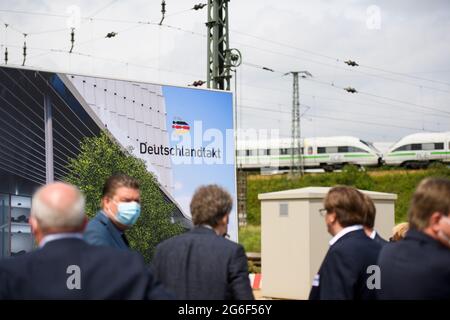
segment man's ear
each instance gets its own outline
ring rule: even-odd
[[[29,221],[28,219],[28,223],[29,223],[31,228],[31,232],[34,233],[38,228],[38,224],[35,217],[32,215],[31,214]]]
[[[221,223],[226,226],[227,224],[228,226],[229,220],[229,215],[231,214],[227,214],[221,219]]]
[[[109,204],[110,199],[107,197],[105,196],[101,198],[101,204],[102,208],[103,208]]]
[[[38,222],[37,221],[36,219],[32,214],[29,219],[29,223],[31,227],[31,231],[34,235],[40,231]]]
[[[332,225],[333,224],[336,222],[336,212],[333,211],[333,212],[327,214],[328,216],[329,221]]]
[[[434,232],[432,233],[438,234],[439,230],[440,230],[439,223],[442,217],[442,214],[438,212],[435,212],[430,216],[428,224],[431,229]]]

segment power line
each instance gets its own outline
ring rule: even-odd
[[[296,50],[312,55],[339,62],[343,62],[343,60],[338,58],[290,45],[276,41],[267,39],[253,35],[233,29],[232,30],[233,32],[257,39],[263,41]],[[277,52],[248,45],[249,44],[234,42],[240,45],[245,46],[264,51],[291,57],[325,65],[330,67],[337,68],[347,71],[354,71],[371,76],[393,81],[403,82],[413,86],[413,84],[396,79],[388,78],[381,76],[363,72],[358,70],[344,68],[327,64],[321,62],[284,54]],[[444,84],[450,86],[450,83],[421,77],[414,76],[404,73],[384,69],[377,67],[373,67],[368,65],[360,64],[360,66],[365,68],[392,74],[419,80],[427,81]],[[38,15],[62,18],[67,18],[67,15],[47,13],[0,9],[0,12],[6,12],[20,14]],[[114,19],[110,19],[85,17],[81,19],[87,19],[110,22],[133,23],[142,23],[141,21],[137,21]],[[177,27],[166,25],[161,25],[173,29],[205,37],[205,35]],[[448,93],[448,91],[440,90],[436,88],[426,87],[428,89],[446,92]],[[190,11],[192,9],[187,9],[177,13]],[[149,24],[159,25],[158,23],[145,22]]]
[[[89,18],[92,18],[97,15],[101,12],[108,8],[116,2],[117,2],[117,0],[113,0],[109,2],[109,3],[102,7],[97,10],[91,14],[90,13]]]
[[[440,112],[445,112],[442,110],[438,109],[424,106],[418,105],[403,101],[399,100],[372,94],[368,93],[364,93],[362,94],[370,95],[374,97],[385,99],[396,102],[414,105],[421,108],[426,108],[430,110],[434,110]],[[182,31],[185,32],[196,35],[201,35],[199,36],[206,37],[204,36],[206,35],[183,29],[181,28],[168,25],[162,25],[162,26],[176,30]],[[111,19],[95,19],[97,20],[114,21],[118,21],[128,23],[141,23],[139,24],[145,23],[143,24],[157,25],[156,23],[146,22],[139,22],[123,20]],[[94,57],[92,55],[88,55],[80,53],[78,53],[78,54],[90,57]],[[21,12],[19,13],[35,14],[37,13]],[[266,70],[269,69],[265,67],[261,67],[262,69]],[[278,54],[282,54],[278,52],[273,52],[271,53]],[[260,48],[254,47],[260,50],[265,50]],[[121,62],[119,63],[124,63],[128,65],[129,64],[125,62]],[[343,70],[347,70],[348,71],[349,69],[342,68]],[[325,57],[331,58],[331,56],[327,56]],[[247,63],[247,65],[251,65],[253,64]],[[324,64],[316,61],[314,62]],[[320,55],[324,57],[326,56],[324,55]],[[342,61],[338,59],[337,59],[337,61]],[[272,68],[270,71],[274,71]],[[0,10],[1,11],[6,11],[4,10]],[[335,67],[337,66],[333,66],[331,67]],[[371,75],[373,74],[369,74],[367,75]],[[117,59],[116,62],[118,62]],[[54,16],[56,15],[51,15]],[[51,50],[54,51],[56,50]],[[299,57],[294,57],[297,58]],[[255,66],[257,65],[252,65]],[[377,75],[372,75],[375,76]]]
[[[335,57],[323,54],[302,48],[295,46],[290,45],[273,40],[265,39],[265,38],[253,35],[233,29],[231,30],[237,34],[241,34],[245,36],[253,38],[270,43],[296,50],[312,55],[318,56],[322,58],[340,62],[343,62],[343,60]],[[405,73],[388,70],[382,68],[369,66],[370,65],[360,64],[360,66],[366,68],[383,72],[401,76],[406,77],[413,78],[413,79],[426,81],[443,84],[450,86],[450,83],[421,77],[413,76]]]
[[[412,103],[402,101],[402,105],[395,105],[384,102],[365,98],[363,102],[339,100],[335,98],[323,97],[315,95],[301,94],[307,96],[316,97],[320,99],[324,99],[333,100],[345,103],[360,104],[375,104],[380,105],[384,107],[392,107],[407,110],[411,110],[411,108],[422,108],[422,106],[409,105]],[[276,88],[266,87],[251,85],[243,83],[241,85],[258,89],[261,89],[265,91],[274,91],[279,92],[284,94],[291,93],[287,90]],[[434,113],[428,114],[423,115],[433,115],[443,117],[450,117],[449,115],[442,114],[442,110],[438,109],[440,113],[438,114]],[[339,87],[335,85],[326,82],[322,82],[322,84],[330,85],[333,87],[340,89],[344,89],[343,87]],[[395,99],[394,103],[401,100]],[[367,103],[368,100],[372,103]],[[313,79],[308,79],[311,81]],[[385,97],[383,98],[390,99]],[[319,80],[315,80],[316,82]]]
[[[386,97],[362,91],[358,91],[359,94],[366,95],[374,97],[391,101],[404,104],[413,106],[424,109],[431,110],[438,112],[444,113],[450,115],[450,112],[443,110],[438,108],[421,105],[410,102],[408,102],[394,98]],[[333,87],[339,89],[347,89],[334,84],[309,78],[305,79],[305,80],[314,82]]]
[[[374,117],[378,119],[387,119],[391,120],[394,118],[391,116],[384,116],[377,114],[363,112],[351,111],[344,111],[340,109],[334,108],[329,108],[321,106],[317,107],[313,107],[303,103],[302,102],[301,106],[307,106],[311,108],[311,110],[327,110],[337,112],[341,114],[359,115],[369,117],[373,119]],[[255,102],[264,104],[267,106],[274,106],[287,108],[287,106],[283,104],[273,103],[266,101],[255,99],[251,99],[243,98],[242,100]],[[402,120],[418,122],[417,118],[414,119],[410,118],[406,118],[402,117]],[[437,124],[437,122],[433,121],[425,121],[428,123]],[[318,96],[313,96],[319,99],[323,99],[322,97]],[[304,93],[302,96],[306,96]],[[334,98],[330,100],[335,100]],[[434,113],[430,115],[435,115]]]
[[[314,60],[287,54],[258,47],[243,43],[235,42],[236,44],[272,54],[309,62],[332,68],[338,69],[346,71],[359,73],[365,75],[372,77],[390,81],[402,83],[407,85],[426,89],[440,92],[450,94],[450,91],[432,87],[416,84],[406,81],[387,77],[375,74],[370,73],[355,69],[351,69]],[[250,63],[244,63],[247,65],[255,68],[278,73],[284,73],[280,71],[276,71],[272,68],[262,66]]]
[[[339,118],[326,116],[308,115],[308,117],[314,118],[325,119],[355,123],[372,125],[376,126],[387,127],[399,128],[404,129],[420,131],[424,131],[423,130],[422,128],[408,127],[390,124],[381,123],[369,122],[370,121],[352,120],[343,118]],[[244,105],[239,106],[242,108],[258,110],[263,111],[276,113],[291,114],[290,112],[276,110],[257,107]]]

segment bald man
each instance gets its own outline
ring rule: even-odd
[[[87,223],[87,219],[84,213],[85,200],[80,191],[74,186],[59,182],[40,187],[33,197],[30,220],[32,232],[38,245],[38,249],[30,253],[0,261],[0,300],[5,299],[159,299],[170,298],[153,279],[151,272],[146,267],[142,258],[138,253],[106,247],[92,246],[84,242],[82,235]]]

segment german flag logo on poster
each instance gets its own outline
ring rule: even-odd
[[[176,120],[172,121],[172,128],[175,132],[177,134],[182,135],[187,133],[190,131],[190,127],[188,123],[180,119],[174,119]]]

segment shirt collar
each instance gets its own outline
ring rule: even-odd
[[[374,230],[373,230],[369,237],[372,239],[376,239],[375,238],[377,234],[378,233]]]
[[[331,246],[334,244],[342,237],[346,234],[351,232],[354,231],[363,229],[363,226],[361,225],[351,225],[353,226],[346,227],[340,231],[329,241],[329,245]]]
[[[43,238],[39,244],[39,248],[41,248],[43,247],[49,242],[57,240],[70,238],[83,239],[83,237],[82,233],[59,233],[55,234],[51,234],[47,235]]]

